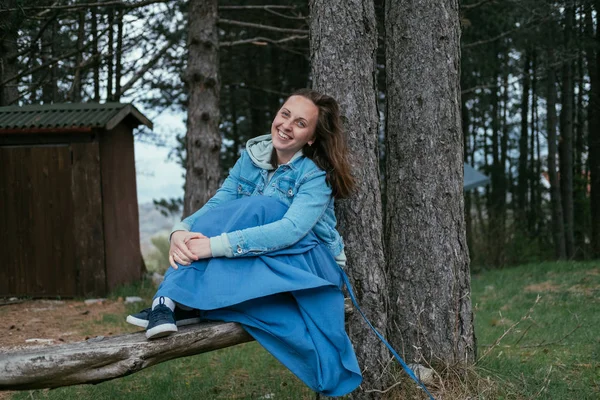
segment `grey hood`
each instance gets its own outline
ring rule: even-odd
[[[270,161],[273,148],[271,134],[266,134],[250,139],[246,144],[246,149],[251,159],[258,167],[263,169],[270,170],[274,169]]]
[[[273,149],[272,139],[270,134],[266,134],[248,140],[246,144],[246,149],[252,161],[260,168],[267,170],[271,170],[275,169],[271,163],[271,157]],[[303,155],[302,150],[299,150],[291,159],[288,164],[292,162]]]

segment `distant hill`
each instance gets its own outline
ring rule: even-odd
[[[141,251],[144,256],[148,254],[148,252],[154,249],[150,239],[154,236],[159,235],[168,235],[170,232],[173,225],[181,219],[180,216],[172,216],[166,217],[159,212],[155,207],[153,203],[144,203],[138,205],[139,215],[140,237]]]

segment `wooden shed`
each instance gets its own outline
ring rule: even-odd
[[[133,282],[140,279],[144,269],[140,249],[133,129],[141,124],[152,128],[152,123],[130,104],[108,103],[104,104],[64,104],[0,107],[0,263],[0,297],[13,296],[47,297],[102,296],[117,285]]]

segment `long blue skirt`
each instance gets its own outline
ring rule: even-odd
[[[214,258],[197,261],[188,266],[168,270],[156,296],[166,296],[181,304],[200,310],[204,319],[237,322],[265,348],[313,390],[328,396],[341,396],[354,390],[362,379],[354,351],[344,327],[344,302],[341,273],[331,253],[313,234],[309,234],[294,245],[260,256],[233,258]],[[213,209],[198,220],[190,230],[211,237],[224,233],[281,220],[288,207],[276,199],[263,196],[255,196],[229,202]]]

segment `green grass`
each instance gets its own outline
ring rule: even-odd
[[[555,263],[533,264],[503,270],[483,272],[472,277],[472,294],[479,358],[489,351],[477,364],[475,371],[484,380],[489,376],[496,388],[492,397],[480,395],[474,398],[485,399],[600,399],[600,262],[584,263]],[[52,390],[19,392],[13,395],[12,399],[170,399],[191,397],[201,399],[256,399],[272,393],[274,399],[314,399],[314,394],[268,353],[253,342],[201,355],[175,360],[158,365],[130,376],[93,386],[87,385]],[[149,301],[154,291],[150,283],[145,282],[132,287],[122,288],[113,293],[110,298],[136,294]],[[106,314],[102,323],[121,324],[123,316]],[[128,306],[127,313],[140,308],[139,303]],[[499,343],[495,343],[508,330]],[[538,293],[541,297],[535,305]]]
[[[600,399],[600,262],[580,263],[564,263],[525,264],[516,268],[481,273],[472,277],[472,296],[475,313],[475,327],[480,358],[509,329],[508,333],[478,364],[480,373],[507,383],[505,392],[506,398],[575,399]],[[538,294],[540,298],[536,305]]]

